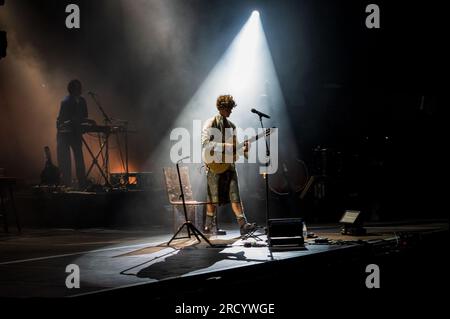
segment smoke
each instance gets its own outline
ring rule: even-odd
[[[55,151],[55,120],[57,115],[58,95],[54,92],[61,92],[64,88],[62,80],[63,76],[57,72],[49,76],[45,71],[45,65],[39,58],[37,53],[33,48],[20,40],[19,34],[24,31],[10,10],[2,13],[2,19],[8,27],[8,57],[0,62],[0,144],[3,148],[0,159],[0,166],[4,167],[9,175],[32,177],[43,165],[43,146],[48,145]]]
[[[190,158],[192,162],[195,157],[200,158],[200,155],[191,153],[201,150],[194,150],[194,143],[199,140],[199,132],[195,131],[193,125],[193,120],[199,120],[204,121],[217,113],[215,105],[217,96],[224,94],[232,94],[239,105],[233,110],[231,120],[241,128],[259,128],[259,123],[256,116],[249,111],[253,107],[272,115],[273,119],[265,122],[266,127],[276,126],[280,128],[282,133],[280,143],[283,152],[287,152],[296,162],[298,154],[286,111],[286,107],[263,28],[258,14],[253,13],[223,53],[202,83],[169,125],[170,128],[182,128],[190,132],[191,139]],[[248,164],[237,165],[238,174],[242,176],[240,183],[241,196],[246,197],[254,196],[262,198],[256,190],[263,190],[262,179],[259,173],[260,165]],[[169,157],[171,144],[176,143],[166,138],[160,140],[157,149],[149,159],[150,163],[172,166]],[[204,172],[201,168],[202,164],[189,164],[192,187],[195,195],[199,196],[204,193],[206,189]],[[278,162],[278,153],[273,153],[272,158],[272,164]],[[256,146],[252,145],[251,152],[256,152]],[[238,136],[238,140],[243,140],[244,136]]]
[[[66,85],[72,78],[78,78],[83,82],[84,91],[95,90],[102,93],[100,100],[111,117],[122,118],[121,106],[126,105],[122,96],[116,92],[111,91],[111,81],[105,81],[101,74],[96,73],[92,62],[84,58],[83,52],[74,52],[72,57],[69,53],[73,41],[68,40],[65,49],[61,49],[57,39],[42,37],[42,43],[36,47],[36,35],[42,35],[45,28],[28,24],[24,8],[27,4],[9,2],[0,13],[3,28],[8,30],[8,56],[0,62],[0,143],[2,147],[0,159],[0,167],[4,167],[8,175],[15,175],[36,182],[44,165],[44,158],[43,147],[49,145],[53,156],[53,160],[56,165],[56,121],[61,101],[67,93]],[[122,171],[123,167],[118,150],[116,139],[111,142],[111,163],[112,171]],[[89,117],[102,124],[102,116],[94,102],[86,97],[88,101]],[[98,139],[86,136],[86,140],[95,153],[98,148]],[[84,157],[88,168],[92,160],[85,150]],[[98,180],[99,174],[95,169],[91,177]],[[135,170],[134,164],[130,162],[130,168]]]
[[[207,4],[194,1],[136,0],[98,1],[94,2],[79,0],[82,14],[80,31],[70,31],[64,28],[65,2],[42,1],[39,5],[32,1],[9,2],[0,12],[3,29],[7,29],[9,41],[8,57],[0,62],[0,142],[3,148],[0,163],[9,173],[28,178],[36,178],[43,166],[42,146],[49,145],[55,155],[56,128],[55,122],[60,102],[66,94],[66,85],[73,77],[82,80],[84,91],[96,91],[103,107],[110,117],[128,121],[137,134],[129,134],[129,153],[131,170],[160,172],[163,160],[148,160],[152,154],[162,152],[158,147],[161,141],[168,140],[169,132],[183,111],[193,111],[186,118],[187,123],[193,118],[205,119],[214,113],[214,101],[218,92],[207,92],[211,107],[211,114],[202,113],[200,118],[195,113],[200,107],[185,108],[226,50],[250,13],[248,6],[236,1],[231,5],[224,3]],[[239,124],[256,127],[258,123],[245,112],[245,108],[265,106],[264,95],[277,99],[279,88],[271,82],[258,88],[257,98],[249,100],[249,94],[239,93],[236,97],[239,101]],[[117,144],[112,144],[111,149],[111,172],[123,170]],[[89,117],[102,124],[102,116],[94,102],[87,96]],[[86,137],[93,150],[98,150],[97,140]],[[90,160],[85,151],[86,162],[89,167]]]
[[[183,1],[147,1],[143,0],[131,1],[121,0],[124,19],[125,46],[127,50],[127,55],[133,59],[133,63],[138,69],[133,70],[135,75],[136,91],[136,104],[141,115],[136,124],[140,131],[138,143],[149,153],[155,150],[157,145],[161,140],[161,136],[165,136],[168,130],[167,126],[177,115],[191,93],[190,87],[198,80],[192,71],[195,67],[195,45],[198,40],[194,35],[193,28],[197,21],[192,6]],[[142,164],[143,169],[160,169],[159,163],[145,161],[144,157]]]

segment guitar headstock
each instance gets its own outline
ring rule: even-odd
[[[44,149],[44,151],[45,157],[47,161],[51,161],[51,154],[49,146],[45,146]]]
[[[265,136],[269,136],[272,132],[273,129],[277,129],[276,128],[274,125],[273,127],[269,128],[268,127],[265,131]]]

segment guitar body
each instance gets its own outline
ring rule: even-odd
[[[236,151],[243,147],[245,143],[249,143],[249,144],[255,141],[259,138],[270,135],[271,131],[269,128],[262,133],[251,138],[241,143],[237,144],[236,143],[236,139],[230,140],[229,142],[234,144],[235,146],[235,150],[236,150],[233,156],[233,164],[239,158],[239,154]],[[214,173],[217,174],[221,174],[227,171],[231,167],[232,163],[229,163],[225,162],[225,158],[226,157],[222,156],[222,162],[218,163],[213,161],[209,163],[205,163],[209,170]]]
[[[42,186],[43,185],[58,185],[60,182],[60,173],[58,167],[52,165],[50,166],[46,166],[42,172],[40,177]]]
[[[225,172],[231,168],[232,163],[226,162],[224,154],[222,154],[221,159],[222,161],[217,163],[213,161],[210,163],[206,163],[206,164],[210,171],[216,174],[221,174]],[[237,147],[236,138],[232,137],[227,140],[226,139],[226,143],[231,144],[233,144],[235,148],[236,151],[238,146]],[[235,152],[233,155],[233,164],[239,157],[239,155]]]
[[[227,171],[231,166],[231,164],[229,163],[217,163],[214,162],[207,164],[207,168],[208,166],[209,170],[216,174],[221,174]]]
[[[52,163],[51,157],[50,150],[48,146],[47,145],[44,149],[46,160],[45,166],[41,173],[40,178],[40,184],[45,185],[59,185],[60,183],[60,172],[59,168]]]

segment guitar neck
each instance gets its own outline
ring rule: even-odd
[[[237,150],[243,147],[247,141],[249,144],[252,143],[262,137],[270,134],[270,129],[267,129],[266,131],[252,137],[238,144],[237,144],[236,148]]]
[[[51,153],[49,147],[45,147],[44,149],[45,157],[47,165],[50,164],[50,165],[54,164],[52,162]]]

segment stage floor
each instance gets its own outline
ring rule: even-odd
[[[422,234],[448,230],[448,222],[432,222],[390,225],[369,225],[367,237],[342,236],[337,225],[309,226],[308,231],[313,232],[320,238],[327,238],[328,242],[319,241],[314,238],[310,238],[303,249],[277,250],[269,249],[265,244],[265,236],[261,235],[258,240],[254,238],[241,240],[235,225],[227,226],[227,236],[211,237],[212,242],[223,246],[211,248],[204,242],[197,244],[195,239],[182,239],[174,241],[169,248],[166,244],[173,235],[162,229],[157,228],[144,230],[89,229],[78,230],[66,229],[34,230],[25,230],[22,235],[0,234],[0,297],[52,297],[73,296],[107,291],[113,289],[153,283],[201,275],[207,280],[220,277],[221,272],[244,267],[254,267],[262,264],[299,259],[314,255],[325,255],[330,252],[338,252],[378,243],[398,245],[402,234],[418,233]],[[80,271],[80,288],[67,289],[65,281],[68,275],[65,268],[71,264],[79,265]]]

